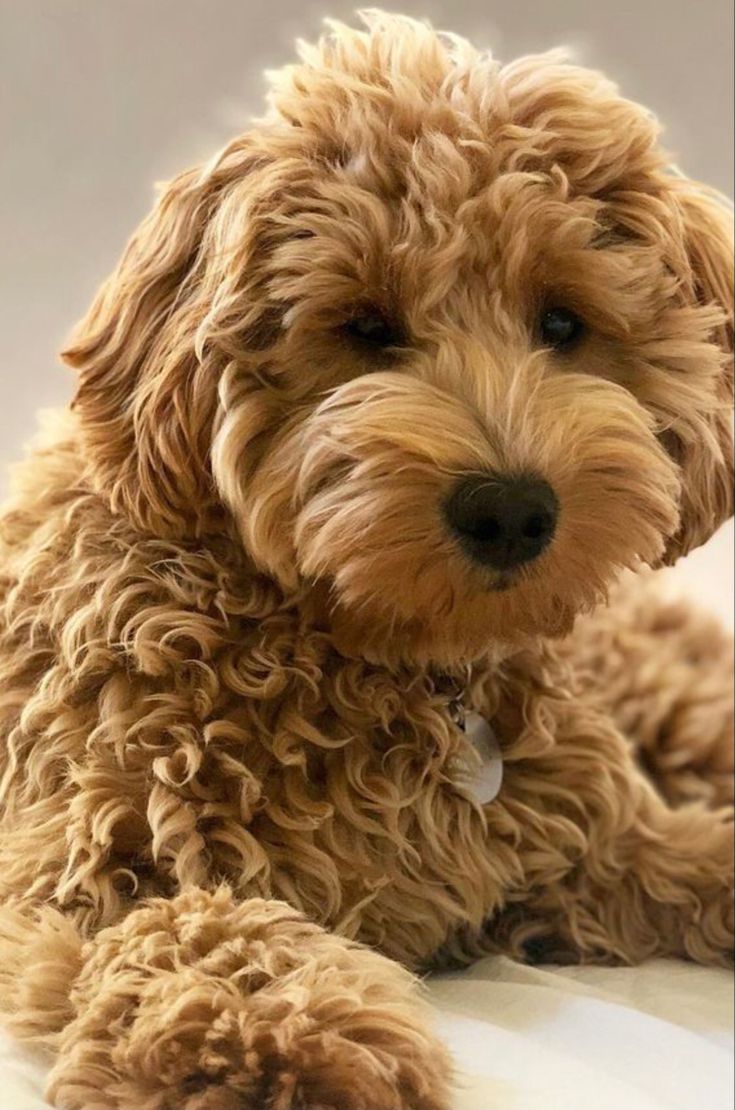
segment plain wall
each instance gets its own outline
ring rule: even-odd
[[[292,59],[295,37],[314,38],[326,14],[350,20],[355,4],[332,0],[327,6],[302,0],[0,0],[0,465],[15,457],[34,429],[36,408],[62,402],[71,395],[72,373],[59,365],[55,355],[73,321],[82,314],[95,288],[114,263],[128,235],[152,202],[152,183],[209,154],[262,109],[263,70]],[[498,0],[492,6],[478,0],[402,0],[400,11],[431,18],[436,25],[464,34],[502,58],[569,44],[581,62],[606,70],[628,95],[654,109],[666,124],[665,140],[677,161],[689,173],[732,193],[733,0],[535,0]],[[690,571],[695,588],[719,601],[732,596],[732,528],[726,528]]]

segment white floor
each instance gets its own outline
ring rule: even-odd
[[[439,1029],[452,1050],[460,1071],[455,1110],[729,1110],[733,1105],[732,974],[672,961],[655,961],[636,969],[546,969],[522,967],[504,959],[487,959],[460,975],[434,980],[429,992],[439,1011]]]

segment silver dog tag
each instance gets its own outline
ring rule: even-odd
[[[476,801],[483,805],[487,804],[496,798],[501,788],[503,777],[502,751],[487,720],[475,711],[469,711],[465,714],[464,723],[465,735],[472,745],[481,762],[468,765],[461,779],[462,785],[473,794]]]

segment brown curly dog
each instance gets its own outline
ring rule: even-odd
[[[704,618],[655,597],[644,575],[604,605],[622,571],[668,562],[707,538],[732,509],[729,373],[732,229],[721,199],[670,169],[651,117],[601,78],[549,54],[501,66],[461,41],[404,18],[370,14],[361,32],[337,25],[274,79],[270,114],[209,162],[168,184],[64,354],[79,375],[76,398],[17,476],[2,519],[0,961],[5,1020],[17,1034],[56,1052],[48,1097],[66,1110],[438,1110],[448,1105],[452,1069],[430,1031],[411,971],[491,950],[526,958],[635,962],[658,952],[725,964],[733,945],[729,644]],[[489,720],[504,757],[500,795],[481,805],[467,769],[475,751],[462,724],[468,710]]]

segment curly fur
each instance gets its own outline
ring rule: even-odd
[[[526,958],[635,961],[658,952],[724,963],[732,954],[732,711],[728,641],[700,616],[655,594],[645,576],[607,596],[622,570],[668,562],[705,540],[731,512],[732,225],[722,198],[671,170],[652,118],[602,78],[548,54],[502,66],[461,40],[407,19],[370,13],[363,31],[337,25],[273,79],[270,113],[207,164],[166,185],[63,355],[79,374],[73,409],[51,418],[0,519],[0,798],[0,982],[7,1023],[57,1054],[49,1091],[57,1107],[132,1110],[443,1110],[451,1068],[428,1028],[409,972],[495,949]],[[446,530],[440,506],[461,474],[494,471],[542,473],[562,505],[552,546],[518,574],[501,577],[471,563]],[[483,809],[459,781],[468,745],[450,710],[457,693],[493,722],[506,763],[502,794]],[[549,304],[569,305],[588,323],[585,341],[565,354],[543,348],[534,321]],[[343,324],[369,305],[395,320],[402,348],[375,353],[347,338]]]

